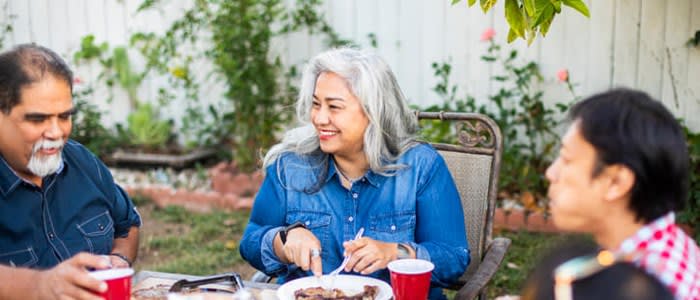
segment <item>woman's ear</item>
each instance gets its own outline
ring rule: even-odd
[[[612,201],[624,198],[629,198],[636,180],[636,177],[633,171],[626,166],[618,164],[607,167],[605,171],[610,180],[610,184],[605,196],[606,200]]]

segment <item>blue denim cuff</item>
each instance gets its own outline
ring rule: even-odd
[[[261,260],[264,266],[266,273],[272,273],[280,270],[286,266],[282,263],[277,256],[274,251],[274,238],[278,232],[284,229],[284,226],[280,226],[269,230],[264,234],[262,239],[261,246]]]
[[[424,260],[431,261],[429,252],[428,252],[426,248],[414,242],[406,242],[404,243],[409,245],[415,250],[417,259],[422,259]]]

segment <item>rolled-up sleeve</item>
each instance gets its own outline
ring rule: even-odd
[[[435,284],[445,287],[453,283],[462,275],[470,261],[468,244],[465,231],[463,211],[458,191],[449,171],[442,157],[437,154],[427,172],[423,173],[420,187],[418,191],[416,239],[416,243],[409,243],[416,251],[418,258],[429,260],[435,265],[432,280]]]
[[[286,203],[284,199],[285,191],[280,183],[275,165],[274,164],[266,169],[266,176],[260,189],[255,199],[249,222],[244,232],[241,243],[240,250],[241,256],[254,267],[269,275],[276,275],[285,271],[287,266],[281,262],[274,252],[273,240],[276,235],[285,225],[285,211]]]
[[[114,221],[114,238],[123,238],[127,236],[131,227],[141,227],[141,218],[134,204],[128,195],[115,181],[106,165],[100,161],[97,157],[88,152],[83,148],[85,156],[90,157],[96,167],[95,171],[99,182],[100,188],[103,192],[107,202],[109,202],[111,216]]]
[[[114,204],[112,215],[115,221],[115,238],[123,238],[127,236],[130,229],[135,226],[140,228],[141,224],[141,218],[135,206],[125,191],[115,183],[114,186],[115,191]]]

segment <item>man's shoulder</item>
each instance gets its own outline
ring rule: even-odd
[[[95,155],[88,149],[85,146],[74,140],[68,140],[65,145],[63,150],[66,157],[68,159],[74,160],[78,162],[92,162],[97,159]]]
[[[64,162],[70,167],[77,167],[85,172],[94,173],[98,178],[102,178],[105,169],[107,168],[102,161],[83,145],[76,141],[72,140],[68,140],[65,145],[63,150],[64,158]]]

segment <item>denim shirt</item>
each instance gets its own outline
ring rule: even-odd
[[[116,185],[107,167],[85,148],[77,142],[69,140],[62,151],[63,157],[62,165],[56,173],[43,178],[42,188],[19,177],[9,166],[6,160],[0,156],[0,264],[32,268],[50,268],[82,251],[100,254],[109,254],[112,250],[114,238],[126,237],[131,226],[140,226],[141,220],[133,204],[124,191]]]
[[[385,176],[369,171],[348,189],[342,186],[332,158],[326,155],[327,164],[318,164],[296,154],[286,153],[266,169],[266,177],[256,197],[248,225],[244,233],[240,248],[242,256],[256,268],[268,274],[279,277],[279,282],[310,275],[295,265],[284,265],[274,253],[273,238],[284,226],[300,221],[320,240],[323,272],[327,273],[339,266],[343,258],[343,242],[352,239],[361,226],[365,228],[364,236],[380,241],[410,244],[415,249],[418,258],[431,261],[435,266],[432,276],[433,287],[445,287],[460,277],[469,262],[469,251],[466,238],[463,213],[458,191],[442,157],[429,144],[418,144],[403,154],[396,163],[407,166],[391,176]],[[388,270],[384,269],[369,275],[389,282]],[[309,188],[318,183],[317,177],[323,179],[321,188],[317,192],[307,193]]]

